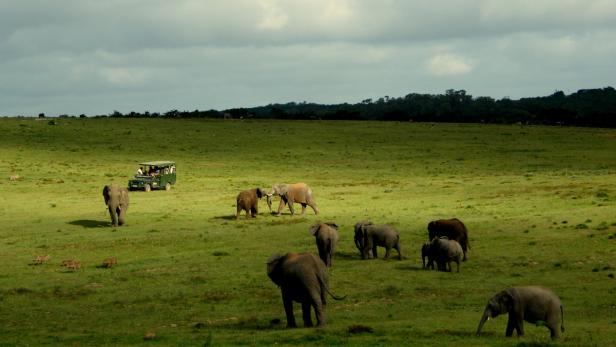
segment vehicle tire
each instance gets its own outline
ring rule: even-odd
[[[171,189],[171,185],[168,181],[168,183],[166,183],[165,188],[166,191],[169,191]]]
[[[144,188],[145,192],[150,192],[151,190],[151,186],[149,184],[145,184]]]

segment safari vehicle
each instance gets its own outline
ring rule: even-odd
[[[172,185],[176,183],[176,170],[175,163],[170,161],[152,161],[150,162],[144,162],[139,164],[140,166],[137,171],[137,173],[133,179],[129,180],[128,185],[129,190],[138,190],[142,189],[147,192],[153,189],[161,189],[170,190]]]

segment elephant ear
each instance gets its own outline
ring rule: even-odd
[[[256,195],[258,199],[261,199],[263,195],[264,195],[262,190],[260,188],[256,188]]]
[[[282,272],[280,267],[285,256],[279,254],[275,254],[270,257],[267,262],[267,273],[271,280],[278,286],[282,286]]]
[[[321,223],[317,223],[313,225],[309,228],[309,231],[312,236],[316,236],[316,235],[320,229],[321,225]]]
[[[108,202],[110,198],[109,194],[110,188],[108,185],[105,185],[103,189],[103,194],[106,206],[107,204],[108,206]]]
[[[515,299],[515,292],[514,294],[512,288],[503,291],[499,293],[497,301],[500,307],[501,313],[508,312],[511,310],[514,305]]]

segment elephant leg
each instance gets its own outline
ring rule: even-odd
[[[241,206],[238,205],[236,208],[236,220],[239,219],[240,215],[240,214],[242,210]]]
[[[116,211],[118,215],[118,225],[120,226],[125,224],[125,215],[126,213],[125,208],[118,207],[118,210]]]
[[[257,206],[253,206],[251,210],[252,214],[252,217],[256,217],[258,213],[258,208]]]
[[[523,322],[524,321],[518,320],[517,320],[515,325],[515,329],[517,333],[518,337],[522,336],[524,335]]]
[[[514,325],[515,325],[513,317],[512,318],[511,313],[508,319],[505,335],[507,336],[505,337],[511,337],[514,329]]]
[[[284,307],[287,321],[287,327],[292,328],[293,328],[297,327],[295,319],[293,312],[293,304],[292,299],[288,296],[290,295],[285,294],[285,292],[283,289],[282,294]]]
[[[550,331],[551,338],[554,340],[559,338],[559,328],[558,330],[559,322],[558,315],[552,314],[553,315],[549,315],[546,324]]]
[[[109,209],[109,213],[111,218],[112,226],[115,227],[116,227],[118,223],[117,219],[117,215],[115,209],[110,206]]]
[[[373,258],[376,259],[378,258],[377,251],[377,247],[375,244],[372,248]]]
[[[289,199],[288,203],[289,209],[291,213],[291,215],[294,215],[294,206],[293,208],[294,201]]]
[[[309,302],[305,302],[303,303],[302,304],[302,309],[304,325],[306,327],[312,327],[313,325],[311,318],[311,310],[312,306]]]
[[[398,259],[401,260],[402,260],[401,248],[398,242],[394,247],[398,253]]]
[[[302,208],[301,213],[302,216],[305,215],[306,208],[306,204],[305,203],[301,203]]]
[[[318,216],[318,209],[316,203],[314,201],[310,201],[306,203],[313,209],[313,210],[316,216],[317,214]]]
[[[386,247],[385,255],[384,259],[388,259],[390,254],[390,248],[388,247]]]
[[[280,217],[282,210],[286,204],[286,200],[285,198],[281,198],[279,206],[277,213],[278,217],[279,215]]]

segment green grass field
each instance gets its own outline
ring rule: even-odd
[[[505,338],[506,315],[487,322],[482,337],[473,336],[488,298],[506,286],[536,284],[552,288],[564,303],[566,331],[557,345],[614,345],[616,334],[616,130],[554,127],[366,122],[166,120],[143,119],[61,119],[54,125],[31,119],[0,119],[0,263],[0,346],[104,346],[303,345],[534,346],[550,343],[548,329],[527,324],[524,338]],[[322,329],[286,329],[279,289],[266,277],[265,262],[272,253],[317,250],[307,227],[318,220],[334,220],[340,225],[340,242],[330,275],[330,286],[337,295],[349,295],[345,301],[329,300],[327,308],[328,325]],[[316,217],[309,208],[305,216],[270,216],[262,199],[258,219],[235,221],[235,197],[240,190],[303,181],[312,186],[321,214]],[[179,180],[171,191],[131,192],[126,226],[113,229],[102,198],[102,186],[114,182],[124,186],[142,160],[176,160]],[[427,223],[433,219],[459,217],[469,228],[471,251],[459,274],[421,270],[420,247],[427,239]],[[400,231],[404,260],[361,260],[353,242],[353,224],[362,219],[394,224]],[[62,260],[72,258],[82,261],[82,269],[71,273],[59,265]],[[110,255],[118,258],[118,266],[108,270],[96,267]],[[29,265],[36,256],[49,254],[52,260],[42,265]],[[373,332],[349,333],[349,327],[358,324],[370,327]],[[154,339],[144,342],[144,335],[154,332]],[[296,305],[298,324],[302,324],[300,308]],[[17,173],[22,177],[15,182],[8,179]]]

